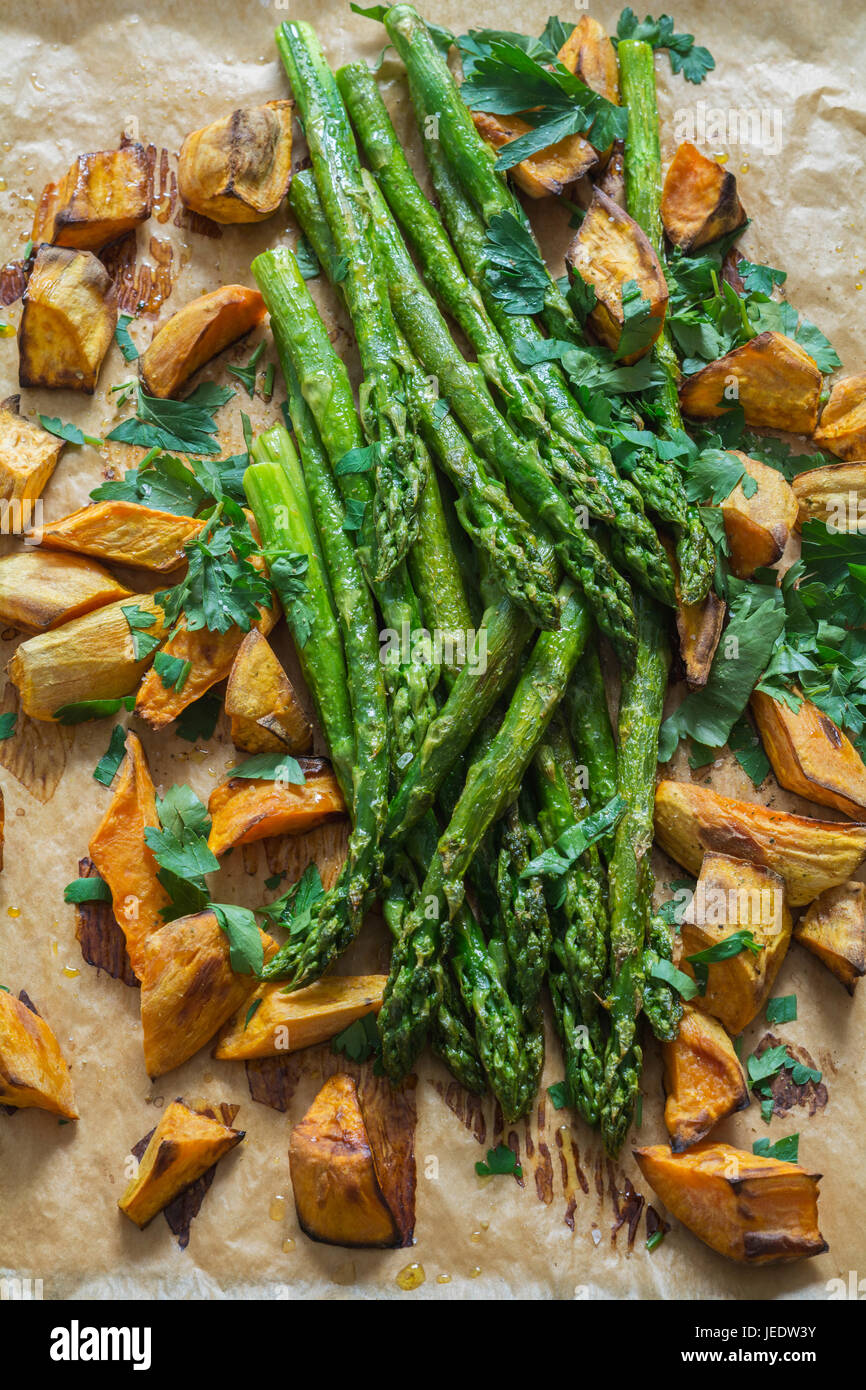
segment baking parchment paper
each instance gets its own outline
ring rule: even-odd
[[[6,867],[0,881],[0,981],[29,993],[55,1030],[73,1070],[81,1120],[67,1126],[36,1110],[0,1117],[0,1271],[41,1280],[44,1298],[478,1298],[826,1298],[866,1265],[861,1213],[866,1190],[862,1160],[864,992],[852,1001],[814,958],[792,947],[773,992],[798,994],[799,1020],[776,1031],[807,1051],[824,1073],[828,1102],[811,1117],[803,1108],[772,1124],[771,1138],[799,1129],[801,1162],[824,1175],[819,1214],[829,1253],[795,1265],[753,1271],[728,1264],[676,1224],[654,1253],[645,1252],[647,1190],[626,1147],[615,1165],[603,1159],[597,1139],[541,1090],[535,1112],[503,1136],[490,1103],[469,1100],[429,1058],[418,1069],[416,1246],[408,1251],[352,1252],[311,1243],[296,1227],[287,1163],[288,1134],[326,1075],[341,1065],[327,1044],[294,1057],[285,1114],[251,1101],[242,1065],[215,1062],[206,1049],[175,1073],[151,1085],[142,1064],[137,992],[84,964],[74,937],[74,911],[61,898],[110,795],[91,776],[109,735],[107,721],[66,730],[21,719],[16,737],[0,745],[7,820]],[[124,265],[125,303],[146,299],[157,309],[132,325],[137,344],[146,346],[155,324],[200,292],[234,280],[252,284],[248,263],[260,249],[296,235],[285,212],[258,226],[215,229],[183,214],[175,189],[176,154],[184,135],[238,106],[288,94],[271,31],[287,15],[313,20],[332,64],[376,57],[386,40],[381,26],[352,15],[343,1],[209,0],[139,4],[39,0],[4,8],[0,69],[0,258],[20,259],[40,191],[81,152],[112,147],[124,132],[156,147],[156,216],[138,233],[136,265]],[[666,156],[690,132],[708,153],[727,154],[752,223],[742,245],[751,258],[787,269],[789,297],[835,342],[849,372],[863,369],[861,281],[866,277],[866,251],[857,212],[866,202],[866,99],[857,61],[866,49],[866,11],[852,2],[731,1],[676,5],[677,28],[692,31],[715,55],[717,68],[699,89],[671,76],[666,56],[657,61]],[[141,1233],[116,1211],[130,1149],[175,1095],[236,1103],[246,1141],[222,1162],[183,1253],[160,1217]],[[187,780],[205,800],[234,752],[223,723],[207,746],[141,731],[157,785]],[[22,411],[60,416],[101,437],[117,421],[109,388],[132,373],[112,345],[92,400],[67,392],[23,391]],[[111,444],[103,450],[67,447],[44,496],[47,518],[83,504],[107,466],[130,467],[135,451]],[[540,33],[550,7],[538,0],[515,6],[437,0],[427,16],[458,31],[484,25]],[[725,760],[693,775],[683,758],[674,775],[707,779],[720,791],[821,817],[822,811],[775,790],[758,794],[738,767]],[[219,878],[223,901],[261,902],[268,858],[262,846],[234,856]],[[276,850],[294,877],[313,854],[333,873],[339,861],[342,832],[330,828]],[[664,1141],[657,1046],[648,1041],[640,1144]],[[279,388],[270,409],[239,395],[220,415],[225,453],[242,449],[240,408],[260,427],[278,416]],[[473,1164],[502,1137],[519,1148],[525,1178],[478,1179]],[[402,137],[413,144],[413,126],[398,64],[386,57],[381,76]],[[339,969],[387,969],[385,937],[371,925]],[[555,264],[570,236],[561,210],[535,209],[548,253]],[[717,1132],[745,1148],[766,1131],[755,1104]],[[350,335],[328,292],[314,283],[338,347],[356,367]],[[0,396],[18,391],[16,340],[0,340]],[[241,345],[202,374],[228,382],[222,361],[246,362],[250,346]],[[396,1278],[411,1262],[423,1266],[425,1282],[406,1293]],[[550,1042],[544,1087],[562,1076],[557,1044]],[[763,144],[737,144],[738,131],[763,120]],[[619,7],[592,2],[592,13],[614,30]],[[767,1030],[760,1019],[746,1031],[745,1054]],[[682,871],[660,860],[660,890]],[[561,18],[577,20],[583,7],[562,0]],[[21,304],[13,302],[2,316],[17,326]],[[2,642],[5,663],[17,639]],[[0,704],[16,707],[11,686]]]

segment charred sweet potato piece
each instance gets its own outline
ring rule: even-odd
[[[536,199],[562,193],[599,164],[599,154],[582,135],[570,135],[515,165],[511,171],[516,183],[531,197]],[[518,115],[501,116],[486,112],[472,111],[472,117],[479,134],[497,150],[531,130],[531,125]]]
[[[680,1152],[703,1139],[720,1120],[749,1104],[748,1082],[730,1038],[720,1023],[708,1015],[685,1004],[677,1039],[662,1043],[666,1100],[664,1118],[674,1152]]]
[[[234,745],[250,753],[281,752],[298,753],[308,751],[312,742],[312,726],[282,666],[265,637],[255,628],[245,635],[232,666],[226,690],[225,709],[231,720],[231,736]]]
[[[182,144],[178,164],[178,188],[182,201],[195,211],[219,223],[246,223],[264,220],[276,212],[287,191],[291,176],[292,130],[291,121],[292,101],[276,100],[257,106],[237,109],[230,115],[188,135]]]
[[[821,893],[809,906],[793,932],[797,941],[820,959],[853,996],[858,979],[866,973],[866,883],[851,881]]]
[[[139,1164],[138,1172],[118,1202],[119,1209],[141,1229],[145,1226],[178,1195],[244,1139],[244,1132],[225,1125],[208,1114],[199,1112],[179,1098],[167,1107],[151,1137]]]
[[[709,1247],[729,1258],[755,1266],[821,1254],[828,1248],[818,1228],[817,1201],[820,1175],[809,1173],[798,1165],[751,1154],[724,1143],[705,1141],[678,1155],[662,1144],[633,1151],[641,1172],[670,1212]]]
[[[52,720],[57,710],[65,705],[95,698],[116,698],[130,694],[153,659],[152,653],[140,659],[135,658],[132,634],[123,609],[127,599],[97,609],[58,628],[29,638],[18,646],[8,666],[10,680],[18,688],[24,712],[34,719]],[[163,613],[149,595],[136,595],[135,607],[154,614],[154,624],[147,632],[159,637],[163,624]]]
[[[679,394],[682,411],[688,416],[700,419],[715,419],[737,402],[744,409],[746,425],[808,435],[815,429],[823,377],[813,359],[793,340],[777,332],[765,332],[683,380]]]
[[[139,143],[131,143],[118,149],[79,155],[63,178],[46,186],[37,210],[32,237],[34,244],[42,242],[95,252],[147,220],[151,213],[152,197],[152,175],[145,147]]]
[[[42,544],[50,548],[71,551],[119,564],[160,572],[172,571],[185,560],[184,546],[203,526],[203,521],[120,500],[94,502],[42,527]]]
[[[866,766],[857,750],[841,729],[825,713],[803,698],[796,713],[783,703],[757,690],[751,696],[751,706],[768,756],[780,785],[814,802],[832,807],[856,819],[866,820]]]
[[[240,1010],[223,1028],[213,1054],[216,1059],[229,1060],[278,1056],[303,1049],[335,1036],[357,1019],[381,1008],[387,977],[382,975],[358,976],[329,976],[305,988],[286,995],[283,982],[270,982],[263,985],[249,1004]],[[255,1013],[248,1019],[249,1011],[254,1005]]]
[[[758,483],[757,491],[747,498],[742,480],[721,505],[726,535],[730,548],[730,564],[735,575],[740,578],[750,578],[758,568],[771,565],[781,558],[797,516],[797,500],[792,488],[779,471],[768,466],[738,450],[731,450],[743,462],[747,475]]]
[[[39,1108],[71,1120],[78,1118],[70,1073],[54,1033],[46,1022],[25,1003],[4,989],[0,991],[0,1103],[21,1108]]]
[[[7,403],[0,407],[0,501],[33,501],[41,496],[45,486],[52,474],[65,442],[23,417]]]
[[[662,849],[695,876],[699,873],[705,851],[712,851],[769,867],[785,881],[787,900],[792,907],[807,904],[825,889],[848,881],[866,856],[866,824],[820,821],[721,796],[708,788],[664,779],[657,787],[655,803],[655,835]]]
[[[158,877],[158,866],[144,839],[145,828],[159,826],[154,789],[145,754],[137,735],[129,731],[126,738],[126,756],[117,776],[111,801],[89,844],[88,853],[99,874],[108,884],[111,891],[114,915],[124,934],[130,963],[136,976],[141,980],[147,953],[147,940],[163,923],[162,910],[170,900]]]
[[[302,1120],[292,1129],[289,1153],[292,1184],[299,1225],[311,1239],[331,1244],[359,1247],[389,1247],[399,1245],[399,1233],[381,1188],[354,1080],[348,1075],[336,1074],[325,1083]]]
[[[193,373],[260,322],[265,312],[264,302],[259,292],[240,285],[228,285],[207,293],[188,303],[162,324],[139,361],[141,379],[147,391],[153,396],[167,398],[174,395]]]
[[[739,199],[734,175],[700,152],[693,143],[686,141],[679,146],[664,181],[660,209],[665,232],[670,242],[687,252],[691,252],[733,231],[745,221],[745,212]]]
[[[619,104],[619,72],[615,49],[603,26],[587,13],[579,19],[572,32],[557,54],[558,61],[588,86],[614,104]]]
[[[346,815],[345,804],[336,779],[329,764],[321,759],[300,759],[306,781],[303,785],[263,779],[233,778],[213,789],[207,806],[213,821],[208,843],[213,853],[219,857],[232,847],[277,835],[299,835],[335,817]]]
[[[823,520],[836,531],[855,531],[866,519],[866,463],[843,463],[807,470],[793,478],[792,486],[799,506],[798,527],[811,518]]]
[[[624,141],[615,141],[609,160],[603,170],[593,175],[593,180],[600,191],[604,193],[620,208],[627,211],[627,202],[625,182],[625,164]]]
[[[679,968],[692,976],[696,971],[688,957],[715,947],[739,931],[748,930],[761,949],[756,953],[747,948],[728,958],[707,965],[708,981],[706,989],[696,999],[696,1005],[720,1020],[731,1035],[738,1035],[763,1007],[788,948],[791,936],[791,916],[785,900],[784,884],[780,876],[767,867],[711,851],[704,857],[693,901],[686,912],[681,929],[682,955]]]
[[[231,969],[229,940],[220,927],[214,912],[205,911],[167,923],[150,939],[141,979],[141,1011],[145,1067],[152,1079],[173,1070],[194,1055],[253,994],[259,982],[254,975],[237,974]],[[265,961],[277,950],[276,941],[261,932]]]
[[[31,633],[48,631],[107,604],[131,598],[131,591],[117,581],[105,568],[94,561],[80,556],[57,554],[24,549],[0,558],[0,622]]]
[[[860,373],[837,382],[832,386],[829,398],[822,412],[819,425],[814,434],[815,443],[842,459],[850,461],[862,460],[866,454],[866,373]]]
[[[102,363],[112,339],[117,319],[116,305],[108,297],[112,282],[101,262],[90,252],[43,245],[39,247],[23,298],[23,309],[18,332],[19,354],[19,381],[21,386],[71,389],[93,394]]]
[[[566,253],[566,264],[570,278],[580,277],[595,288],[597,300],[588,320],[599,341],[615,352],[619,347],[624,321],[622,300],[623,288],[629,282],[635,282],[651,307],[651,315],[659,322],[655,337],[661,333],[668,301],[667,283],[658,259],[645,233],[629,215],[596,187],[588,211],[574,240]],[[623,358],[623,362],[632,363],[649,351],[652,343],[647,343],[642,349]]]

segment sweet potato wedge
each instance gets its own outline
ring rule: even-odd
[[[152,175],[145,147],[139,143],[130,143],[118,149],[79,155],[63,178],[46,186],[37,209],[32,236],[33,244],[46,243],[95,252],[147,220],[152,207]]]
[[[641,1172],[670,1212],[709,1247],[729,1258],[755,1266],[821,1254],[828,1248],[818,1228],[817,1200],[820,1175],[809,1173],[798,1165],[751,1154],[724,1143],[705,1141],[678,1155],[662,1144],[633,1151]]]
[[[71,1120],[78,1118],[70,1073],[54,1033],[46,1022],[21,999],[17,999],[5,988],[0,993],[0,1103],[20,1108],[38,1108]]]
[[[798,528],[811,517],[825,521],[831,529],[838,531],[853,531],[866,522],[866,463],[843,463],[807,470],[793,478],[792,487],[798,502]]]
[[[141,659],[135,658],[132,635],[123,608],[128,599],[101,607],[58,628],[29,638],[18,646],[8,665],[9,678],[19,691],[24,712],[33,718],[50,721],[61,706],[95,698],[115,698],[131,694],[153,659],[152,653]],[[147,631],[159,637],[163,625],[163,612],[148,595],[136,595],[136,607],[154,614],[154,625]]]
[[[578,232],[566,254],[566,265],[570,277],[579,276],[594,287],[597,299],[588,321],[599,340],[614,352],[619,348],[624,322],[622,300],[623,288],[627,282],[635,282],[651,306],[651,315],[659,322],[655,338],[661,333],[668,302],[667,283],[658,259],[645,233],[629,215],[596,187],[589,208]],[[651,342],[641,349],[622,358],[625,363],[633,363],[650,350]]]
[[[111,891],[114,915],[124,934],[131,966],[138,979],[142,978],[147,952],[147,939],[163,925],[162,910],[170,900],[158,877],[158,866],[144,839],[145,827],[159,827],[154,788],[145,754],[137,735],[128,731],[126,739],[126,756],[115,781],[112,799],[90,842],[88,853],[99,874],[108,884]]]
[[[700,152],[694,144],[686,140],[678,147],[664,181],[661,200],[661,217],[668,240],[686,252],[691,252],[738,228],[745,220],[745,212],[739,199],[734,175]]]
[[[528,196],[536,199],[561,194],[599,164],[599,154],[582,135],[570,135],[515,165],[511,171],[515,181]],[[472,111],[472,118],[480,135],[497,150],[526,133],[533,127],[519,115],[501,116],[486,112]]]
[[[145,1226],[178,1195],[243,1140],[245,1132],[231,1128],[206,1113],[202,1113],[179,1098],[166,1107],[139,1163],[138,1172],[118,1202],[119,1209],[141,1229]]]
[[[185,560],[184,545],[202,529],[203,521],[119,500],[94,502],[42,527],[42,544],[52,549],[66,550],[115,563],[162,573],[175,569]]]
[[[610,157],[603,170],[596,171],[592,178],[596,186],[623,210],[627,210],[627,199],[625,181],[625,164],[624,141],[615,141]]]
[[[793,490],[781,473],[738,450],[730,450],[742,462],[748,475],[758,484],[757,491],[747,498],[742,481],[720,505],[730,550],[730,563],[735,576],[745,579],[750,578],[758,568],[771,565],[781,558],[797,518],[798,504]]]
[[[829,398],[821,414],[820,421],[814,435],[815,443],[842,459],[850,461],[862,460],[866,454],[866,373],[860,373],[837,382],[832,386]]]
[[[321,759],[300,759],[300,764],[306,779],[303,785],[258,779],[232,778],[214,789],[207,805],[213,822],[208,841],[210,849],[218,858],[230,848],[273,836],[302,834],[327,821],[346,814],[345,803],[329,763]]]
[[[603,26],[589,14],[583,14],[557,55],[559,61],[590,88],[615,104],[619,105],[619,71],[615,49]]]
[[[749,1105],[748,1082],[731,1040],[722,1025],[710,1016],[685,1004],[677,1039],[661,1043],[666,1100],[664,1118],[674,1152],[680,1152],[705,1138],[721,1119]]]
[[[288,995],[282,982],[268,982],[261,987],[248,1005],[244,1006],[222,1029],[213,1053],[216,1059],[231,1060],[278,1056],[303,1049],[335,1036],[357,1019],[381,1008],[387,977],[382,975],[358,976],[329,976]],[[248,1021],[249,1011],[254,1005],[255,1011]]]
[[[0,409],[0,501],[33,501],[41,496],[45,486],[52,474],[64,445],[63,441],[19,414],[6,402]]]
[[[139,361],[140,374],[144,386],[151,395],[162,398],[173,397],[193,373],[260,322],[265,312],[264,302],[259,292],[240,285],[228,285],[207,293],[188,303],[161,325]]]
[[[712,851],[704,856],[694,898],[685,914],[681,929],[682,955],[679,968],[694,977],[695,969],[688,957],[712,949],[741,930],[748,930],[761,949],[756,954],[748,949],[707,965],[708,979],[706,990],[696,997],[696,1006],[717,1017],[732,1036],[740,1033],[763,1007],[790,943],[792,924],[781,877],[769,868]]]
[[[18,330],[20,386],[28,387],[65,388],[93,394],[102,363],[113,336],[117,318],[116,304],[108,299],[112,281],[103,266],[91,252],[43,245],[38,250],[23,298],[23,309]]]
[[[337,1074],[327,1080],[301,1121],[292,1129],[289,1152],[292,1185],[299,1224],[310,1238],[325,1243],[355,1247],[392,1247],[400,1243],[398,1230],[381,1188],[354,1080],[349,1075]]]
[[[757,690],[751,696],[751,707],[775,775],[780,785],[814,802],[832,807],[855,819],[866,819],[866,766],[857,750],[842,730],[825,714],[804,698],[797,713],[783,703]]]
[[[178,191],[183,202],[194,211],[219,223],[245,223],[262,221],[275,213],[287,192],[291,176],[292,130],[292,101],[276,100],[262,105],[237,109],[230,115],[188,135],[183,141],[178,162]]]
[[[797,941],[820,959],[853,996],[858,981],[866,972],[866,885],[858,881],[851,881],[837,887],[826,890],[811,903],[794,930],[794,936]]]
[[[737,402],[743,407],[746,424],[757,428],[771,428],[799,434],[811,435],[816,426],[819,399],[823,378],[815,362],[796,342],[777,332],[764,332],[689,377],[684,377],[679,392],[681,409],[685,415],[699,419],[715,419]]]
[[[107,604],[131,598],[131,591],[121,584],[101,565],[85,557],[23,549],[0,558],[0,623],[9,624],[21,630],[34,633],[51,630]]]
[[[265,637],[255,627],[244,637],[231,669],[226,690],[225,709],[231,720],[231,736],[234,745],[250,753],[279,752],[300,753],[308,750],[312,743],[312,726],[282,666]]]
[[[145,1068],[153,1079],[177,1068],[197,1052],[253,994],[259,982],[254,975],[239,975],[231,969],[229,940],[220,927],[214,912],[205,911],[166,923],[151,939],[141,978],[141,1011]],[[262,932],[265,961],[277,950],[276,942]]]
[[[820,821],[721,796],[708,788],[664,779],[657,787],[655,803],[655,834],[662,849],[695,876],[699,873],[705,851],[714,851],[771,868],[785,881],[787,901],[792,907],[807,904],[825,889],[848,881],[866,856],[866,824]]]

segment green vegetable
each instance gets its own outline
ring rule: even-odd
[[[797,997],[795,993],[783,996],[771,996],[767,1001],[765,1012],[766,1019],[768,1024],[776,1024],[797,1021]]]
[[[40,414],[38,418],[42,427],[50,433],[70,443],[77,445],[88,444],[95,447],[100,447],[104,441],[85,434],[74,424],[64,422],[56,417],[50,417]]]
[[[4,741],[15,734],[18,715],[18,711],[7,711],[0,715],[0,741]]]
[[[344,1055],[359,1064],[367,1061],[378,1053],[380,1047],[375,1014],[371,1012],[355,1020],[345,1029],[333,1038],[331,1044],[332,1052]]]
[[[231,968],[235,973],[257,975],[261,973],[263,962],[263,944],[255,916],[250,910],[239,906],[210,903],[209,907],[216,917],[218,924],[229,940]]]
[[[241,368],[228,364],[226,370],[242,382],[251,400],[254,396],[257,376],[256,366],[265,348],[265,342],[261,341],[254,350],[247,364]]]
[[[240,778],[273,780],[296,785],[304,785],[306,779],[298,761],[289,755],[278,753],[273,754],[258,754],[231,768],[231,778]]]
[[[657,21],[648,15],[643,22],[639,22],[636,13],[627,6],[621,13],[617,26],[617,40],[634,40],[650,45],[653,50],[667,50],[673,74],[682,73],[687,81],[699,85],[715,66],[715,60],[706,48],[695,44],[694,36],[686,33],[678,34],[674,32],[674,21],[669,15],[662,15]]]
[[[222,706],[218,697],[207,694],[185,708],[176,722],[175,731],[178,736],[190,742],[209,739],[213,736]]]
[[[794,1163],[798,1162],[799,1142],[799,1134],[795,1133],[784,1138],[771,1145],[769,1139],[762,1138],[753,1142],[753,1153],[759,1156],[775,1158],[781,1161]]]
[[[96,875],[84,878],[79,878],[66,885],[63,892],[64,902],[74,904],[89,902],[111,902],[111,891],[106,881]]]
[[[148,450],[155,447],[185,454],[219,454],[219,445],[215,437],[218,427],[214,418],[215,411],[234,397],[234,391],[211,382],[203,382],[183,401],[152,397],[139,385],[136,414],[116,427],[106,436],[106,440],[136,445]]]
[[[523,1177],[523,1171],[513,1150],[501,1142],[496,1148],[488,1150],[486,1162],[478,1161],[475,1165],[475,1171],[479,1176],[506,1175],[512,1175],[519,1178]]]
[[[107,751],[100,759],[93,772],[93,778],[108,788],[113,781],[125,754],[126,728],[118,724],[113,728]]]
[[[764,948],[756,939],[749,929],[739,929],[717,944],[685,958],[694,966],[695,979],[701,993],[706,993],[708,982],[708,965],[729,959],[747,950],[756,955]]]
[[[130,711],[134,708],[135,696],[129,696],[116,699],[92,700],[73,703],[58,708],[52,717],[61,724],[72,725],[94,719],[109,717],[124,709]]]
[[[133,320],[133,316],[126,314],[120,314],[118,318],[114,334],[116,342],[125,360],[131,362],[138,359],[139,353],[128,331],[129,325]]]

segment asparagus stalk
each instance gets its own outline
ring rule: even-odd
[[[667,684],[669,649],[659,610],[641,594],[638,598],[639,642],[636,668],[623,681],[618,724],[617,790],[626,802],[626,810],[616,828],[614,849],[609,868],[610,962],[606,993],[610,1015],[610,1035],[605,1055],[605,1094],[601,1120],[603,1138],[610,1153],[617,1154],[628,1130],[638,1090],[642,1055],[637,1038],[637,1021],[641,1010],[644,984],[644,950],[649,924],[652,890],[650,855],[653,838],[653,809],[658,750],[658,736]]]
[[[402,939],[393,954],[391,972],[380,1017],[385,1071],[395,1080],[409,1071],[423,1044],[436,1001],[431,968],[448,944],[448,923],[455,918],[464,900],[463,879],[488,828],[516,798],[527,767],[584,648],[590,621],[585,603],[567,580],[562,588],[562,617],[559,631],[541,633],[517,685],[502,723],[487,749],[471,764],[462,795],[440,840],[419,896],[419,907],[407,916]]]
[[[490,556],[505,591],[542,627],[555,627],[557,617],[552,570],[544,547],[536,540],[531,526],[513,506],[503,486],[487,474],[485,467],[449,412],[442,412],[442,402],[430,392],[402,338],[399,345],[409,368],[409,392],[428,445],[460,494],[457,513],[468,535]],[[294,177],[290,195],[292,209],[330,279],[335,283],[336,252],[314,182],[305,170]],[[436,485],[433,478],[425,492]]]
[[[476,445],[494,467],[498,465],[510,486],[522,496],[535,519],[549,527],[557,555],[565,570],[581,585],[598,623],[626,663],[634,656],[633,603],[631,592],[564,495],[553,485],[533,442],[520,439],[495,406],[479,369],[468,364],[456,347],[434,301],[425,290],[380,195],[368,175],[366,186],[395,312],[401,328],[426,370],[437,378],[438,385]]]
[[[373,489],[368,473],[336,469],[345,455],[364,446],[364,436],[357,416],[351,384],[345,366],[336,353],[290,249],[283,247],[258,255],[251,267],[268,309],[272,331],[285,376],[294,376],[334,470],[344,500],[363,516],[357,551],[388,627],[401,634],[405,623],[414,632],[422,626],[419,604],[403,563],[384,581],[376,581],[370,560],[369,521],[373,508]],[[385,674],[389,692],[393,733],[392,756],[396,767],[413,751],[434,712],[433,693],[438,677],[437,669],[414,656],[411,648],[408,661],[402,661],[402,653],[386,653]]]
[[[617,791],[617,751],[611,724],[597,644],[588,643],[583,659],[568,688],[565,705],[571,737],[579,760],[586,769],[586,790],[590,808],[596,810],[607,804]]]
[[[245,472],[244,485],[270,565],[270,578],[280,599],[295,642],[300,664],[331,754],[332,765],[348,808],[352,809],[354,797],[353,777],[355,742],[345,652],[334,599],[301,467],[287,432],[278,426],[258,437],[251,451],[252,462]]]
[[[297,102],[317,182],[338,252],[345,266],[345,288],[365,376],[361,393],[362,415],[367,435],[375,450],[374,476],[376,483],[375,530],[377,542],[376,577],[384,580],[405,556],[418,530],[418,506],[426,475],[416,433],[406,415],[404,382],[396,347],[394,321],[367,220],[356,149],[334,80],[311,25],[286,21],[277,31],[276,42]]]
[[[662,181],[658,115],[653,50],[648,43],[624,39],[618,48],[622,96],[629,113],[625,150],[625,174],[628,211],[644,230],[660,260],[664,265],[664,238],[660,212]],[[700,602],[710,589],[715,569],[715,550],[697,509],[688,503],[675,465],[645,453],[633,476],[652,509],[674,528],[683,602]],[[664,372],[664,383],[655,395],[660,419],[671,428],[683,429],[678,397],[679,366],[668,329],[664,329],[654,349],[655,360]]]
[[[676,1039],[683,1011],[681,999],[672,986],[661,980],[651,978],[654,969],[660,960],[672,961],[673,951],[672,933],[667,923],[657,914],[653,914],[650,923],[648,943],[645,949],[643,965],[645,980],[643,1003],[643,1011],[656,1037],[663,1041]]]
[[[321,975],[361,929],[364,914],[380,884],[384,856],[382,834],[386,815],[389,772],[388,719],[383,671],[379,656],[378,626],[369,590],[349,535],[344,529],[345,511],[324,450],[294,372],[287,363],[288,407],[302,459],[307,491],[340,621],[354,725],[353,824],[346,861],[336,886],[314,904],[307,930],[291,937],[264,969],[265,978],[287,978],[295,989]],[[270,431],[291,463],[294,453],[286,430]]]

